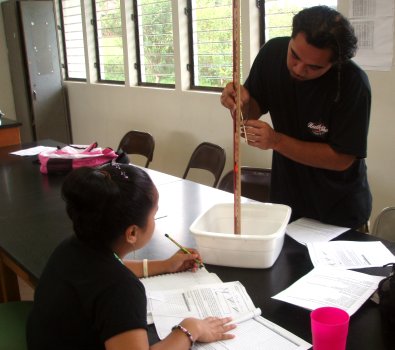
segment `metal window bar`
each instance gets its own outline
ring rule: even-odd
[[[84,46],[81,7],[80,0],[59,0],[58,8],[59,8],[62,39],[63,56],[65,73],[66,80],[86,81],[86,66]]]

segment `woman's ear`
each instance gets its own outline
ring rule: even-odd
[[[126,242],[127,242],[134,245],[136,243],[137,239],[137,235],[138,229],[139,229],[137,225],[130,225],[125,231],[125,236]]]

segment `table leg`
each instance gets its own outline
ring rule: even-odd
[[[20,295],[18,282],[16,273],[12,270],[7,265],[4,261],[4,254],[0,250],[0,287],[1,285],[0,294],[0,302],[16,301],[20,301]]]

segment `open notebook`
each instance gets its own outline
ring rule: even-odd
[[[255,307],[244,286],[239,281],[210,284],[201,284],[197,286],[166,290],[151,291],[152,315],[159,338],[163,339],[171,332],[172,326],[179,323],[186,317],[204,318],[208,316],[216,316],[220,317],[231,316],[233,319],[232,323],[236,323],[237,327],[230,332],[236,336],[232,339],[205,344],[199,342],[194,345],[193,350],[241,350],[250,349],[281,350],[308,350],[311,345],[295,335],[265,319],[259,316],[262,310]]]
[[[186,286],[192,287],[204,284],[209,284],[222,283],[221,279],[214,273],[210,273],[204,267],[195,272],[188,271],[170,274],[161,275],[144,278],[141,279],[141,281],[144,285],[146,290],[147,300],[147,324],[153,324],[152,313],[152,298],[150,297],[151,293],[157,291],[161,291],[184,288]]]
[[[223,283],[217,275],[203,268],[195,272],[190,271],[156,276],[140,279],[146,288],[147,300],[147,322],[152,323],[155,318],[155,326],[161,340],[170,332],[173,325],[179,323],[184,317],[193,316],[203,318],[209,314],[220,316],[231,315],[237,327],[231,332],[237,336],[233,339],[206,344],[197,342],[192,350],[243,350],[249,348],[271,350],[307,350],[312,346],[300,338],[279,326],[260,316],[261,310],[255,307],[243,285],[238,281]],[[192,315],[195,311],[198,314]],[[184,302],[187,306],[185,310]]]

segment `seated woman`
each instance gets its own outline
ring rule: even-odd
[[[66,203],[66,210],[73,223],[74,235],[61,243],[52,254],[43,272],[35,293],[34,306],[27,323],[27,341],[29,350],[62,349],[75,350],[101,349],[112,350],[169,349],[173,350],[190,349],[193,341],[208,342],[232,338],[227,332],[235,327],[227,324],[231,319],[210,317],[202,320],[188,317],[163,340],[150,347],[147,334],[146,307],[147,302],[144,287],[138,278],[144,275],[144,265],[141,261],[123,260],[126,255],[145,246],[152,237],[155,226],[154,218],[158,208],[158,192],[152,181],[145,171],[129,165],[114,164],[105,166],[100,169],[82,168],[75,170],[67,176],[62,188],[62,195]],[[201,260],[197,250],[190,249],[194,254],[185,254],[179,251],[165,261],[148,261],[149,276],[198,268],[195,259]]]

